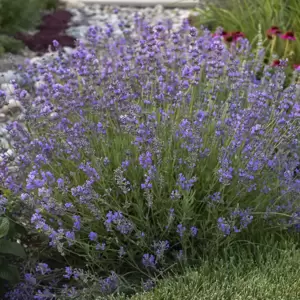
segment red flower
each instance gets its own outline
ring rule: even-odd
[[[215,37],[224,36],[228,33],[226,31],[222,31],[221,34],[217,33],[213,33],[212,36]]]
[[[222,35],[225,41],[229,43],[237,41],[240,38],[245,38],[245,34],[244,33],[239,31],[234,31],[236,32],[232,32],[226,33],[228,32],[223,32]]]
[[[293,32],[291,31],[290,31],[286,32],[287,33],[281,35],[280,37],[283,39],[288,40],[296,40],[296,38]]]
[[[278,35],[282,33],[282,31],[278,28],[280,27],[274,26],[273,26],[266,31],[266,32],[268,39],[272,39],[274,35]]]
[[[293,68],[298,71],[300,71],[300,64],[297,64],[293,65]]]
[[[233,40],[233,38],[232,33],[227,33],[223,35],[224,40],[227,42],[231,43]]]
[[[281,31],[280,30],[278,26],[271,26],[271,28],[269,30],[273,33],[275,34],[277,31]]]
[[[273,67],[280,66],[281,66],[281,61],[279,60],[274,60],[271,66]]]
[[[239,39],[240,38],[245,38],[245,34],[243,32],[237,31],[236,32],[232,32],[233,40],[235,41]]]

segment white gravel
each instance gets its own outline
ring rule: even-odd
[[[133,18],[136,13],[144,15],[146,20],[156,23],[156,22],[172,18],[175,28],[181,25],[183,20],[189,16],[190,10],[180,8],[170,9],[166,9],[161,5],[157,5],[154,7],[145,7],[141,8],[133,7],[127,7],[105,6],[97,4],[84,4],[81,2],[71,0],[67,0],[68,4],[67,8],[74,16],[71,21],[71,27],[67,30],[67,34],[81,40],[83,39],[90,25],[91,26],[105,26],[107,22],[114,27],[116,33],[121,33],[118,27],[118,25],[122,19],[127,25],[129,29],[133,26],[132,22]],[[23,109],[19,102],[13,99],[13,86],[10,84],[11,80],[19,81],[21,77],[18,73],[12,70],[3,71],[1,68],[0,77],[0,89],[5,91],[7,94],[6,103],[0,103],[0,145],[6,149],[9,149],[8,137],[5,128],[7,122],[21,118]],[[31,63],[41,63],[50,59],[56,54],[48,53],[41,57],[34,57],[30,59]],[[71,48],[66,47],[65,50],[66,55],[70,55],[74,50]],[[16,61],[20,62],[20,56],[16,56]],[[13,54],[11,59],[14,59]]]
[[[109,23],[114,27],[115,31],[121,33],[118,27],[119,21],[124,21],[130,30],[132,25],[132,21],[136,13],[145,16],[145,19],[151,21],[151,23],[156,23],[159,21],[167,19],[172,19],[174,23],[175,28],[181,25],[182,21],[189,16],[191,10],[178,8],[172,9],[166,9],[161,5],[157,5],[154,7],[142,7],[144,8],[130,7],[104,6],[97,4],[93,4],[89,5],[85,5],[79,8],[69,7],[69,10],[74,16],[71,21],[72,27],[68,29],[67,34],[71,35],[78,39],[83,39],[90,25],[91,26],[97,26],[102,27]]]

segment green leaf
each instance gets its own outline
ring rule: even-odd
[[[10,254],[19,257],[25,258],[26,256],[26,254],[22,245],[18,244],[18,243],[7,240],[1,240],[0,243],[0,254]]]
[[[4,299],[4,295],[7,290],[6,283],[6,281],[4,280],[0,280],[0,298],[2,295]]]
[[[26,235],[27,233],[25,227],[17,223],[11,222],[10,223],[10,227],[7,237],[11,237],[11,238],[15,236],[16,233],[18,233],[22,235]]]
[[[8,234],[10,224],[8,219],[4,217],[1,217],[0,220],[0,238],[2,238],[7,235],[7,232]]]
[[[6,263],[4,263],[0,265],[0,278],[1,278],[8,281],[12,283],[14,283],[18,282],[20,278],[19,277],[19,272],[16,266],[10,265]]]

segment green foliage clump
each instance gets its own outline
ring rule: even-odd
[[[24,46],[25,45],[21,42],[23,41],[17,40],[15,39],[6,35],[0,35],[0,55],[6,52],[8,52],[13,54],[17,54]]]
[[[15,259],[25,258],[26,254],[22,245],[12,240],[16,232],[14,227],[11,223],[8,218],[3,216],[4,217],[0,217],[0,294],[3,293],[6,282],[13,284],[17,283],[19,280],[19,272],[18,268],[15,263]]]
[[[54,10],[60,5],[59,0],[45,0],[43,1],[44,3],[44,8],[47,10]]]
[[[0,33],[5,33],[9,35],[12,35],[19,31],[32,29],[39,23],[40,19],[40,12],[44,5],[43,1],[37,0],[13,0],[15,1],[7,0],[1,0],[0,5]]]

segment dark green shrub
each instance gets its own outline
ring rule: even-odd
[[[44,5],[44,2],[39,0],[0,0],[0,33],[4,33],[9,35],[13,35],[15,33],[19,31],[28,30],[33,28],[39,23],[40,19],[40,12]]]
[[[4,53],[5,52],[9,52],[15,54],[19,52],[24,46],[24,44],[20,41],[6,35],[0,35],[0,46],[3,50],[3,53],[0,49],[0,55]]]
[[[3,44],[2,46],[0,42],[0,58],[5,52],[5,48],[4,50]]]
[[[11,223],[7,217],[0,217],[0,295],[4,292],[5,283],[16,284],[19,280],[19,272],[17,267],[15,263],[15,258],[25,258],[26,254],[22,246],[18,243],[12,240],[16,232],[14,227]]]
[[[54,10],[60,5],[59,0],[45,0],[41,2],[44,2],[44,8],[47,10]]]

